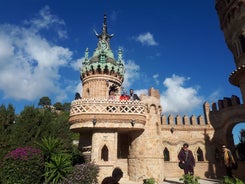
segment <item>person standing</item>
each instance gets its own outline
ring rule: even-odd
[[[127,94],[126,90],[125,92],[124,90],[123,92],[119,99],[122,100],[129,100],[130,98]]]
[[[182,148],[179,153],[178,156],[179,161],[183,163],[184,165],[184,174],[187,174],[194,175],[195,160],[193,155],[192,151],[188,149],[189,145],[186,143],[184,143]]]
[[[130,100],[140,100],[140,99],[137,94],[135,94],[133,89],[130,89],[130,93],[129,97],[130,95]]]
[[[101,184],[119,184],[119,180],[123,177],[123,173],[121,169],[118,167],[117,167],[113,170],[112,174],[113,175],[105,178],[104,178]]]
[[[228,177],[232,177],[232,164],[235,164],[235,161],[231,151],[225,146],[227,145],[222,145],[223,159],[226,170],[226,174]]]

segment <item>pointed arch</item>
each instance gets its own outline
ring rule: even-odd
[[[204,161],[203,152],[201,148],[199,147],[198,146],[197,155],[197,160],[200,161]]]
[[[164,159],[164,161],[170,161],[170,157],[169,150],[165,147],[163,151]]]
[[[108,161],[109,155],[109,151],[106,145],[104,145],[101,150],[101,160],[106,161]]]

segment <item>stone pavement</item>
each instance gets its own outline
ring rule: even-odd
[[[166,178],[164,182],[158,183],[161,184],[183,184],[183,182],[178,179],[180,178]],[[219,184],[219,180],[211,179],[202,179],[198,180],[200,184]]]
[[[183,182],[178,179],[180,178],[166,178],[165,181],[164,181],[158,184],[183,184]],[[201,184],[219,184],[219,180],[211,179],[200,179],[199,182]],[[123,184],[143,184],[143,180],[142,182],[132,182],[126,181],[122,181],[118,183]]]

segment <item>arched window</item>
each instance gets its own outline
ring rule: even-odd
[[[197,160],[200,161],[204,161],[203,152],[200,148],[200,146],[197,151]]]
[[[104,145],[101,151],[101,160],[106,161],[108,161],[108,157],[109,153],[108,149],[106,145]]]
[[[170,161],[170,158],[169,151],[166,147],[163,152],[164,157],[164,161]]]

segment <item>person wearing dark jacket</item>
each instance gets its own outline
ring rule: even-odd
[[[123,173],[121,169],[118,167],[117,167],[113,170],[112,174],[113,175],[105,178],[104,178],[101,184],[119,184],[119,180],[123,177]]]
[[[130,93],[129,97],[130,95],[130,100],[140,100],[140,99],[137,94],[135,94],[133,89],[130,89]]]
[[[186,143],[184,143],[182,148],[179,153],[178,156],[179,161],[183,163],[184,165],[184,174],[187,174],[194,175],[195,160],[193,155],[192,151],[188,149],[189,145]]]

